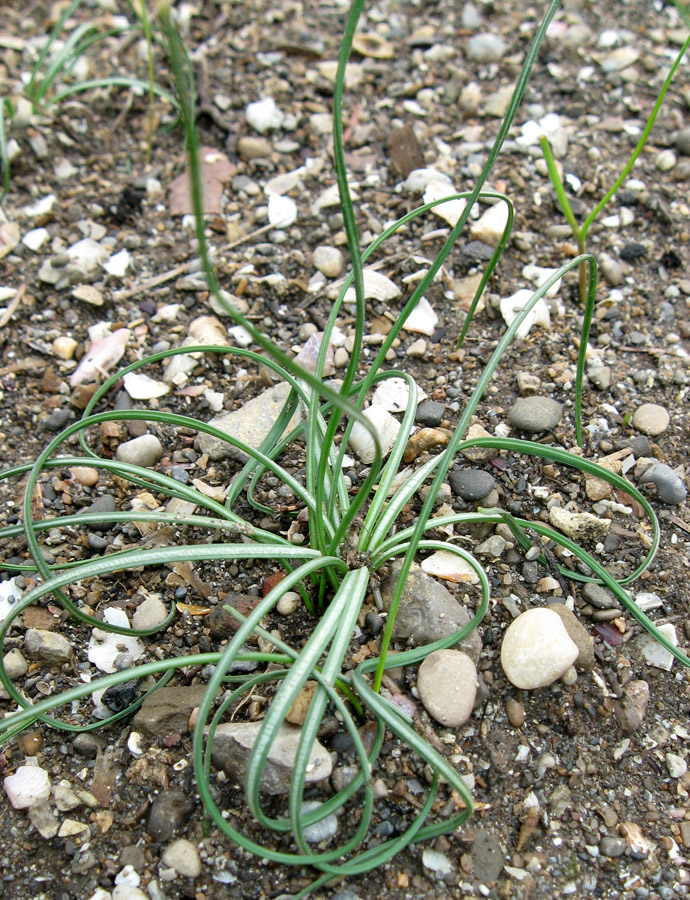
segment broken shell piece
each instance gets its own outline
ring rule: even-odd
[[[409,404],[410,400],[410,394],[407,383],[404,379],[393,377],[382,381],[374,393],[372,403],[383,408],[392,413],[403,412]],[[417,385],[417,401],[420,402],[428,395]]]
[[[109,673],[115,672],[117,668],[116,663],[117,658],[126,655],[134,662],[145,653],[145,647],[142,641],[137,637],[111,633],[94,627],[87,652],[89,661],[102,671]],[[104,610],[104,621],[109,624],[124,628],[130,628],[129,620],[126,613],[122,610],[110,607]]]
[[[463,199],[453,199],[434,207],[431,211],[454,227],[457,223],[465,208],[467,202]],[[445,181],[431,181],[426,186],[423,197],[424,203],[429,203],[446,197],[450,197],[457,193],[453,185]]]
[[[410,193],[422,193],[430,183],[444,184],[448,184],[449,188],[453,190],[451,179],[443,173],[433,168],[414,169],[408,176],[403,185],[404,189]]]
[[[479,584],[479,577],[472,566],[454,553],[442,550],[434,553],[421,562],[421,569],[428,575],[434,576],[452,582],[463,582],[473,584]]]
[[[392,280],[377,271],[366,267],[363,271],[364,295],[365,299],[375,299],[380,301],[396,299],[402,292]],[[354,285],[347,290],[344,298],[345,302],[352,303],[356,301],[356,293]]]
[[[294,361],[311,373],[315,373],[319,353],[323,336],[323,332],[316,332],[310,336],[304,346],[296,357]],[[335,367],[333,351],[329,343],[326,353],[322,374],[327,377],[335,374]]]
[[[514,294],[500,301],[500,310],[506,324],[510,326],[533,297],[533,293],[526,289],[521,289]],[[549,310],[543,298],[540,298],[532,309],[527,315],[517,330],[517,338],[521,340],[525,338],[534,324],[550,329],[551,323]]]
[[[401,427],[400,423],[382,407],[371,405],[363,414],[371,423],[378,436],[382,454],[384,458],[390,451],[397,437]],[[362,462],[368,465],[374,461],[376,454],[376,450],[374,438],[366,428],[356,421],[350,436],[349,444]]]
[[[14,774],[7,776],[4,780],[4,788],[13,809],[27,809],[49,798],[51,789],[48,772],[35,765],[26,765],[18,767]]]
[[[560,507],[552,507],[549,511],[549,522],[566,535],[576,541],[590,541],[594,542],[606,540],[612,520],[599,518],[589,513],[574,513]]]
[[[429,302],[425,297],[421,297],[418,303],[415,307],[405,323],[404,328],[406,331],[424,334],[431,337],[437,329],[439,322],[439,318]]]
[[[522,276],[529,281],[535,284],[537,288],[542,286],[550,277],[556,273],[557,269],[537,266],[532,264],[527,264],[522,271]],[[558,279],[546,293],[546,296],[555,296],[559,291],[562,283],[562,279]]]
[[[127,743],[128,748],[131,754],[136,758],[140,758],[144,753],[142,745],[142,736],[139,732],[133,731],[129,736]]]
[[[128,329],[122,328],[93,343],[88,352],[82,359],[79,365],[70,378],[70,386],[75,387],[86,381],[93,381],[100,375],[104,374],[116,364],[122,357],[131,333]]]
[[[270,194],[268,201],[268,220],[271,226],[283,228],[293,224],[296,220],[297,216],[297,207],[294,201],[289,197],[278,194]]]
[[[381,60],[392,59],[394,54],[394,46],[384,38],[374,33],[365,34],[361,33],[355,35],[352,41],[352,50],[362,56]]]
[[[153,379],[146,375],[136,372],[130,372],[125,375],[123,380],[125,389],[131,398],[135,400],[146,400],[153,399],[166,395],[170,390],[169,385]]]

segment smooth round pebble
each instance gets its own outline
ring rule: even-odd
[[[657,496],[661,501],[670,505],[676,505],[681,503],[687,498],[687,490],[682,480],[674,470],[666,464],[656,463],[649,468],[638,478],[639,484],[650,483],[655,484],[657,491]]]
[[[162,457],[164,452],[160,441],[155,435],[146,434],[120,444],[117,449],[116,456],[118,461],[140,466],[145,468],[155,466]]]
[[[678,779],[683,777],[686,774],[688,767],[686,760],[681,756],[674,753],[668,752],[665,757],[666,767],[670,777]]]
[[[304,828],[303,832],[305,840],[310,843],[318,843],[325,840],[330,840],[336,833],[338,829],[338,820],[335,814],[331,813],[320,820]],[[313,811],[319,808],[322,804],[317,801],[306,801],[302,807],[302,812],[305,813]]]
[[[276,605],[276,610],[280,615],[287,616],[293,614],[298,609],[301,604],[301,600],[300,595],[296,592],[290,591],[283,595],[278,601]]]
[[[522,727],[525,721],[525,711],[524,706],[521,701],[516,698],[510,698],[506,704],[506,711],[509,721],[512,726],[517,728]]]
[[[465,723],[471,716],[477,694],[477,675],[474,663],[465,653],[453,650],[439,650],[432,653],[424,660],[419,669],[417,679],[417,687],[420,699],[428,713],[439,723],[448,727],[457,727]]]
[[[344,262],[342,252],[335,247],[327,245],[322,245],[315,249],[313,255],[313,264],[322,274],[328,278],[336,278],[340,276],[343,270]]]
[[[449,482],[454,494],[460,496],[462,500],[469,502],[479,500],[487,496],[493,489],[495,485],[495,480],[491,474],[479,469],[464,469],[459,471],[452,472],[449,477]]]
[[[465,51],[468,58],[476,62],[483,63],[490,63],[500,61],[507,51],[508,47],[504,40],[497,35],[490,33],[481,33],[472,37],[468,43]]]
[[[690,126],[687,126],[678,132],[675,137],[675,146],[682,154],[690,156]]]
[[[535,395],[518,399],[508,412],[508,421],[511,426],[520,431],[535,433],[550,430],[556,427],[562,417],[563,411],[561,404],[550,398]]]
[[[160,626],[167,619],[168,611],[164,603],[157,596],[150,596],[143,601],[136,609],[133,615],[132,622],[133,628],[137,630],[146,630]]]
[[[661,434],[668,428],[670,420],[668,412],[664,407],[657,404],[650,403],[646,403],[637,408],[632,419],[632,423],[635,428],[645,434],[656,436]]]
[[[671,149],[667,149],[660,152],[655,158],[655,164],[658,169],[663,172],[669,171],[671,169],[676,165],[677,161],[675,153]]]
[[[98,470],[94,468],[85,466],[75,466],[69,470],[75,480],[80,484],[87,487],[92,487],[97,484],[99,477]]]
[[[550,685],[559,679],[575,661],[579,654],[579,649],[571,639],[559,616],[552,610],[544,608],[533,608],[519,615],[511,624],[505,634],[501,649],[501,663],[507,678],[516,687],[523,689],[534,689]]]
[[[272,147],[270,141],[263,137],[250,135],[246,135],[239,138],[237,146],[238,153],[241,158],[247,160],[270,157],[272,152]]]
[[[72,338],[65,336],[60,336],[53,341],[53,350],[56,356],[63,360],[71,360],[73,357],[78,345],[77,341]]]
[[[201,873],[201,861],[197,850],[194,844],[183,838],[176,840],[167,847],[162,857],[162,862],[164,866],[174,869],[178,874],[188,878],[197,878]]]

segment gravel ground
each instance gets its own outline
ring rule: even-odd
[[[317,892],[328,898],[516,897],[671,898],[688,894],[690,834],[687,713],[690,697],[685,670],[650,664],[634,620],[606,596],[559,579],[490,529],[470,535],[473,544],[499,537],[483,551],[493,596],[480,630],[478,699],[468,722],[449,728],[430,717],[415,666],[388,683],[414,710],[416,727],[450,758],[472,785],[478,811],[461,831],[409,849],[383,868]],[[0,290],[7,311],[0,319],[0,428],[6,465],[26,462],[80,413],[89,390],[69,383],[91,342],[128,328],[122,363],[174,345],[201,327],[225,339],[225,324],[198,320],[215,314],[201,279],[178,179],[185,167],[182,141],[161,101],[150,163],[146,162],[146,103],[132,91],[78,93],[45,116],[18,115],[11,187],[2,206]],[[280,347],[296,352],[325,320],[345,244],[341,217],[326,191],[333,185],[329,119],[334,61],[345,17],[343,6],[205,3],[179,11],[197,75],[201,140],[214,154],[218,196],[209,218],[221,286]],[[534,136],[537,122],[549,134],[577,216],[584,218],[627,161],[685,34],[672,6],[570,2],[556,17],[490,186],[509,194],[516,211],[513,235],[462,350],[455,344],[492,235],[475,220],[426,296],[437,318],[428,334],[405,332],[389,362],[410,372],[433,403],[419,425],[453,426],[505,328],[502,302],[578,252],[557,205]],[[690,90],[684,65],[630,178],[590,230],[590,246],[602,265],[583,408],[589,458],[611,457],[654,503],[663,535],[656,561],[631,591],[657,624],[673,625],[681,648],[690,640],[687,588],[690,517],[684,499],[690,429],[687,396],[690,325]],[[259,863],[207,825],[193,784],[188,720],[207,672],[189,669],[177,680],[176,719],[155,715],[76,738],[39,726],[3,748],[5,777],[33,756],[54,788],[43,819],[0,800],[0,865],[4,893],[19,900],[264,898],[301,890],[314,873]],[[408,172],[426,166],[464,190],[480,172],[542,10],[510,3],[447,6],[400,2],[370,6],[346,101],[347,155],[364,243],[420,201]],[[495,505],[540,521],[567,504],[610,521],[600,556],[611,572],[623,578],[641,561],[648,532],[641,510],[623,495],[599,499],[594,485],[557,465],[502,453],[478,463],[460,460],[446,499],[456,510]],[[539,441],[574,448],[573,385],[580,317],[574,276],[548,303],[548,317],[511,347],[478,409],[476,421],[494,435],[520,429],[518,399],[538,397]],[[132,616],[152,594],[190,605],[145,653],[175,655],[219,649],[226,635],[219,604],[237,591],[251,604],[270,570],[217,565],[120,575],[79,598],[98,610],[104,598]],[[584,635],[577,669],[544,689],[519,690],[508,681],[500,664],[502,634],[520,612],[569,597]],[[6,640],[18,685],[33,699],[69,687],[94,668],[85,660],[89,635],[51,604],[31,609]],[[210,416],[243,408],[269,386],[262,372],[203,358],[170,395],[144,402],[116,392],[113,402]],[[237,468],[232,459],[214,463],[196,449],[194,434],[132,420],[122,430],[94,436],[107,451],[146,432],[159,468],[177,478],[224,486]],[[59,9],[32,3],[4,13],[0,91],[15,95]],[[406,746],[391,739],[384,746],[376,835],[392,835],[414,806],[427,774]],[[125,486],[107,476],[57,470],[42,478],[36,513],[48,517],[91,506],[132,500]],[[392,237],[375,265],[407,295],[449,228],[432,214]],[[86,534],[49,534],[45,550],[61,561],[162,539],[132,526],[106,526]],[[79,78],[146,72],[138,43],[120,35],[95,48]],[[399,308],[400,298],[370,299],[363,366]],[[28,634],[31,629],[67,636],[77,655],[53,664]],[[267,480],[260,486],[280,528],[287,527],[290,499]],[[294,201],[296,220],[282,229],[270,221],[270,190]],[[300,610],[269,623],[295,643],[310,623]],[[253,835],[242,797],[228,784],[225,799],[232,818]],[[372,608],[351,651],[374,647],[380,622]],[[6,520],[13,523],[22,492],[17,482],[1,484]],[[344,314],[336,367],[346,364],[351,320]],[[349,748],[332,735],[322,741],[343,765]],[[470,612],[479,599],[472,589],[449,587]],[[78,13],[71,25],[112,11],[103,3]],[[140,757],[127,745],[133,730],[142,736]],[[78,259],[67,251],[84,238],[92,240]],[[7,543],[5,558],[25,552],[20,540]],[[215,609],[215,618],[194,614],[198,606]]]

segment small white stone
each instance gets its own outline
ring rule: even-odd
[[[313,255],[313,264],[320,272],[328,278],[337,278],[342,274],[344,263],[342,252],[338,248],[327,245],[322,245],[315,249]]]
[[[422,857],[423,866],[431,871],[444,875],[450,874],[453,870],[452,864],[446,855],[430,848],[426,848],[423,852]]]
[[[144,600],[136,609],[133,615],[132,622],[134,629],[139,630],[147,630],[160,626],[167,619],[168,612],[165,605],[158,596],[152,595]]]
[[[88,648],[88,659],[100,670],[111,674],[116,671],[116,660],[119,656],[128,655],[134,662],[145,653],[145,647],[142,641],[136,637],[106,632],[100,629],[94,629]],[[109,624],[125,628],[130,627],[127,615],[123,610],[112,607],[104,610],[104,620]]]
[[[683,777],[686,773],[688,769],[688,765],[685,759],[681,756],[677,754],[669,752],[665,757],[666,766],[670,777],[678,779]]]
[[[439,322],[439,318],[429,302],[425,297],[422,296],[405,323],[405,330],[415,333],[419,333],[431,336],[437,329]]]
[[[547,329],[551,328],[550,312],[543,297],[538,300],[517,329],[516,336],[518,340],[524,340],[533,326],[537,325]],[[500,312],[507,326],[511,325],[534,296],[532,290],[522,289],[509,297],[503,298],[500,302]]]
[[[291,591],[283,595],[278,601],[276,605],[276,610],[280,615],[287,616],[293,614],[301,605],[301,597],[297,592]]]
[[[507,204],[503,202],[499,202],[488,208],[472,226],[470,232],[472,238],[490,246],[498,246],[508,221],[509,214]]]
[[[170,392],[170,386],[162,382],[153,379],[146,375],[136,371],[126,373],[123,380],[125,389],[131,398],[135,400],[148,400],[158,398]]]
[[[188,878],[197,878],[201,873],[201,861],[196,847],[189,841],[185,839],[178,839],[170,844],[166,849],[162,857],[162,862],[164,866],[174,869],[178,874]]]
[[[277,106],[273,98],[267,97],[258,101],[251,103],[246,107],[245,116],[248,124],[261,134],[280,128],[284,121],[284,115]]]
[[[303,832],[305,840],[310,843],[318,843],[329,840],[336,834],[338,827],[338,821],[335,814],[331,813],[323,818],[323,819],[304,828]],[[308,801],[303,804],[302,809],[303,813],[311,812],[319,808],[322,804],[317,801]]]
[[[26,233],[22,239],[22,243],[30,249],[35,252],[40,249],[49,237],[49,232],[44,228],[37,228]]]
[[[115,277],[123,278],[129,266],[130,260],[130,255],[127,249],[123,249],[109,258],[103,265],[104,270],[109,274]]]
[[[472,566],[459,556],[449,551],[439,550],[422,561],[421,568],[426,574],[440,578],[447,581],[462,583],[479,584],[479,576]]]
[[[425,357],[427,350],[427,342],[422,338],[420,338],[414,342],[407,348],[406,355],[412,358],[419,358],[421,359]]]
[[[271,194],[268,200],[268,222],[275,227],[283,228],[293,224],[297,218],[297,207],[294,201],[289,197],[276,194]]]
[[[36,765],[25,765],[17,768],[14,774],[7,776],[4,780],[4,788],[13,809],[27,809],[50,797],[50,781],[48,773]]]
[[[528,690],[547,686],[558,680],[576,660],[579,654],[578,648],[569,636],[559,616],[551,610],[544,608],[533,608],[519,615],[506,630],[501,649],[501,663],[508,680],[518,688]]]

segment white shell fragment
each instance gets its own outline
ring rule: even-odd
[[[381,301],[386,301],[394,299],[400,295],[401,291],[393,281],[376,270],[369,268],[364,268],[363,272],[364,294],[365,299],[375,299]],[[345,295],[345,302],[351,303],[356,301],[356,292],[353,284],[347,291]]]
[[[382,452],[384,457],[389,453],[400,431],[400,423],[382,407],[373,405],[364,411],[364,416],[370,421],[378,436]],[[364,426],[357,422],[353,427],[350,437],[349,444],[362,462],[368,465],[374,461],[376,452],[374,439]]]
[[[421,569],[428,575],[433,576],[449,581],[459,583],[479,584],[479,577],[473,567],[455,554],[448,551],[439,550],[421,562]]]
[[[533,297],[533,291],[522,289],[509,297],[501,299],[500,310],[506,325],[510,326]],[[540,298],[519,327],[516,335],[519,340],[524,340],[534,324],[550,329],[551,323],[549,310],[543,298]]]
[[[245,115],[247,123],[260,134],[265,134],[266,132],[278,129],[282,126],[285,116],[277,106],[274,99],[269,96],[258,101],[248,104],[245,111]]]
[[[4,788],[13,809],[28,809],[40,802],[46,800],[50,797],[50,781],[48,773],[36,765],[25,765],[17,768],[14,774],[7,776],[4,780]]]
[[[155,380],[144,374],[137,372],[130,372],[125,375],[123,380],[125,389],[131,398],[135,400],[146,400],[158,398],[167,394],[170,390],[170,386],[162,382]]]
[[[433,208],[432,212],[447,222],[454,227],[457,223],[465,208],[467,202],[463,199],[455,199],[448,201]],[[431,181],[427,185],[424,191],[423,200],[425,204],[450,196],[457,193],[453,185],[444,181]]]
[[[270,194],[268,201],[268,220],[271,225],[275,227],[286,227],[293,224],[296,220],[297,216],[297,207],[294,201],[289,197],[276,194]]]
[[[125,275],[130,263],[130,255],[127,249],[123,249],[109,258],[103,265],[104,270],[109,274],[115,277],[121,278]]]
[[[391,413],[397,413],[404,412],[410,401],[410,394],[407,383],[403,378],[388,378],[381,382],[374,393],[372,401],[373,405],[381,407]],[[418,402],[426,398],[426,394],[421,388],[417,387],[418,392],[417,397]]]
[[[424,334],[430,336],[437,330],[440,319],[429,302],[425,297],[421,297],[419,301],[405,323],[404,328],[406,331]]]
[[[532,264],[527,264],[522,271],[522,276],[529,281],[536,285],[537,288],[541,287],[550,277],[556,273],[557,269],[553,268],[542,267]],[[546,293],[546,296],[554,296],[558,294],[562,283],[562,279],[558,279]]]
[[[637,638],[637,642],[641,653],[648,665],[667,671],[671,670],[675,658],[672,653],[657,641],[653,635],[646,633]],[[675,648],[678,644],[678,640],[675,626],[671,623],[666,623],[658,627],[659,631],[669,640]]]
[[[129,734],[127,745],[130,752],[135,758],[140,758],[144,753],[142,745],[142,735],[138,732],[134,731]]]
[[[5,620],[13,608],[22,596],[22,589],[17,586],[13,577],[7,581],[0,583],[0,624]]]
[[[446,183],[452,191],[453,186],[450,178],[444,173],[432,168],[422,168],[411,171],[403,184],[404,189],[410,193],[422,193],[430,183],[442,184]]]
[[[123,355],[131,333],[128,329],[122,328],[94,342],[70,378],[70,386],[75,387],[85,381],[91,381],[103,375],[117,363]]]
[[[116,660],[120,657],[128,657],[132,661],[139,659],[145,653],[145,647],[142,641],[137,637],[117,634],[105,631],[99,628],[94,628],[89,642],[88,653],[88,660],[102,671],[109,673],[117,671]],[[126,613],[122,610],[110,607],[104,611],[104,620],[109,624],[129,629],[130,623]]]

